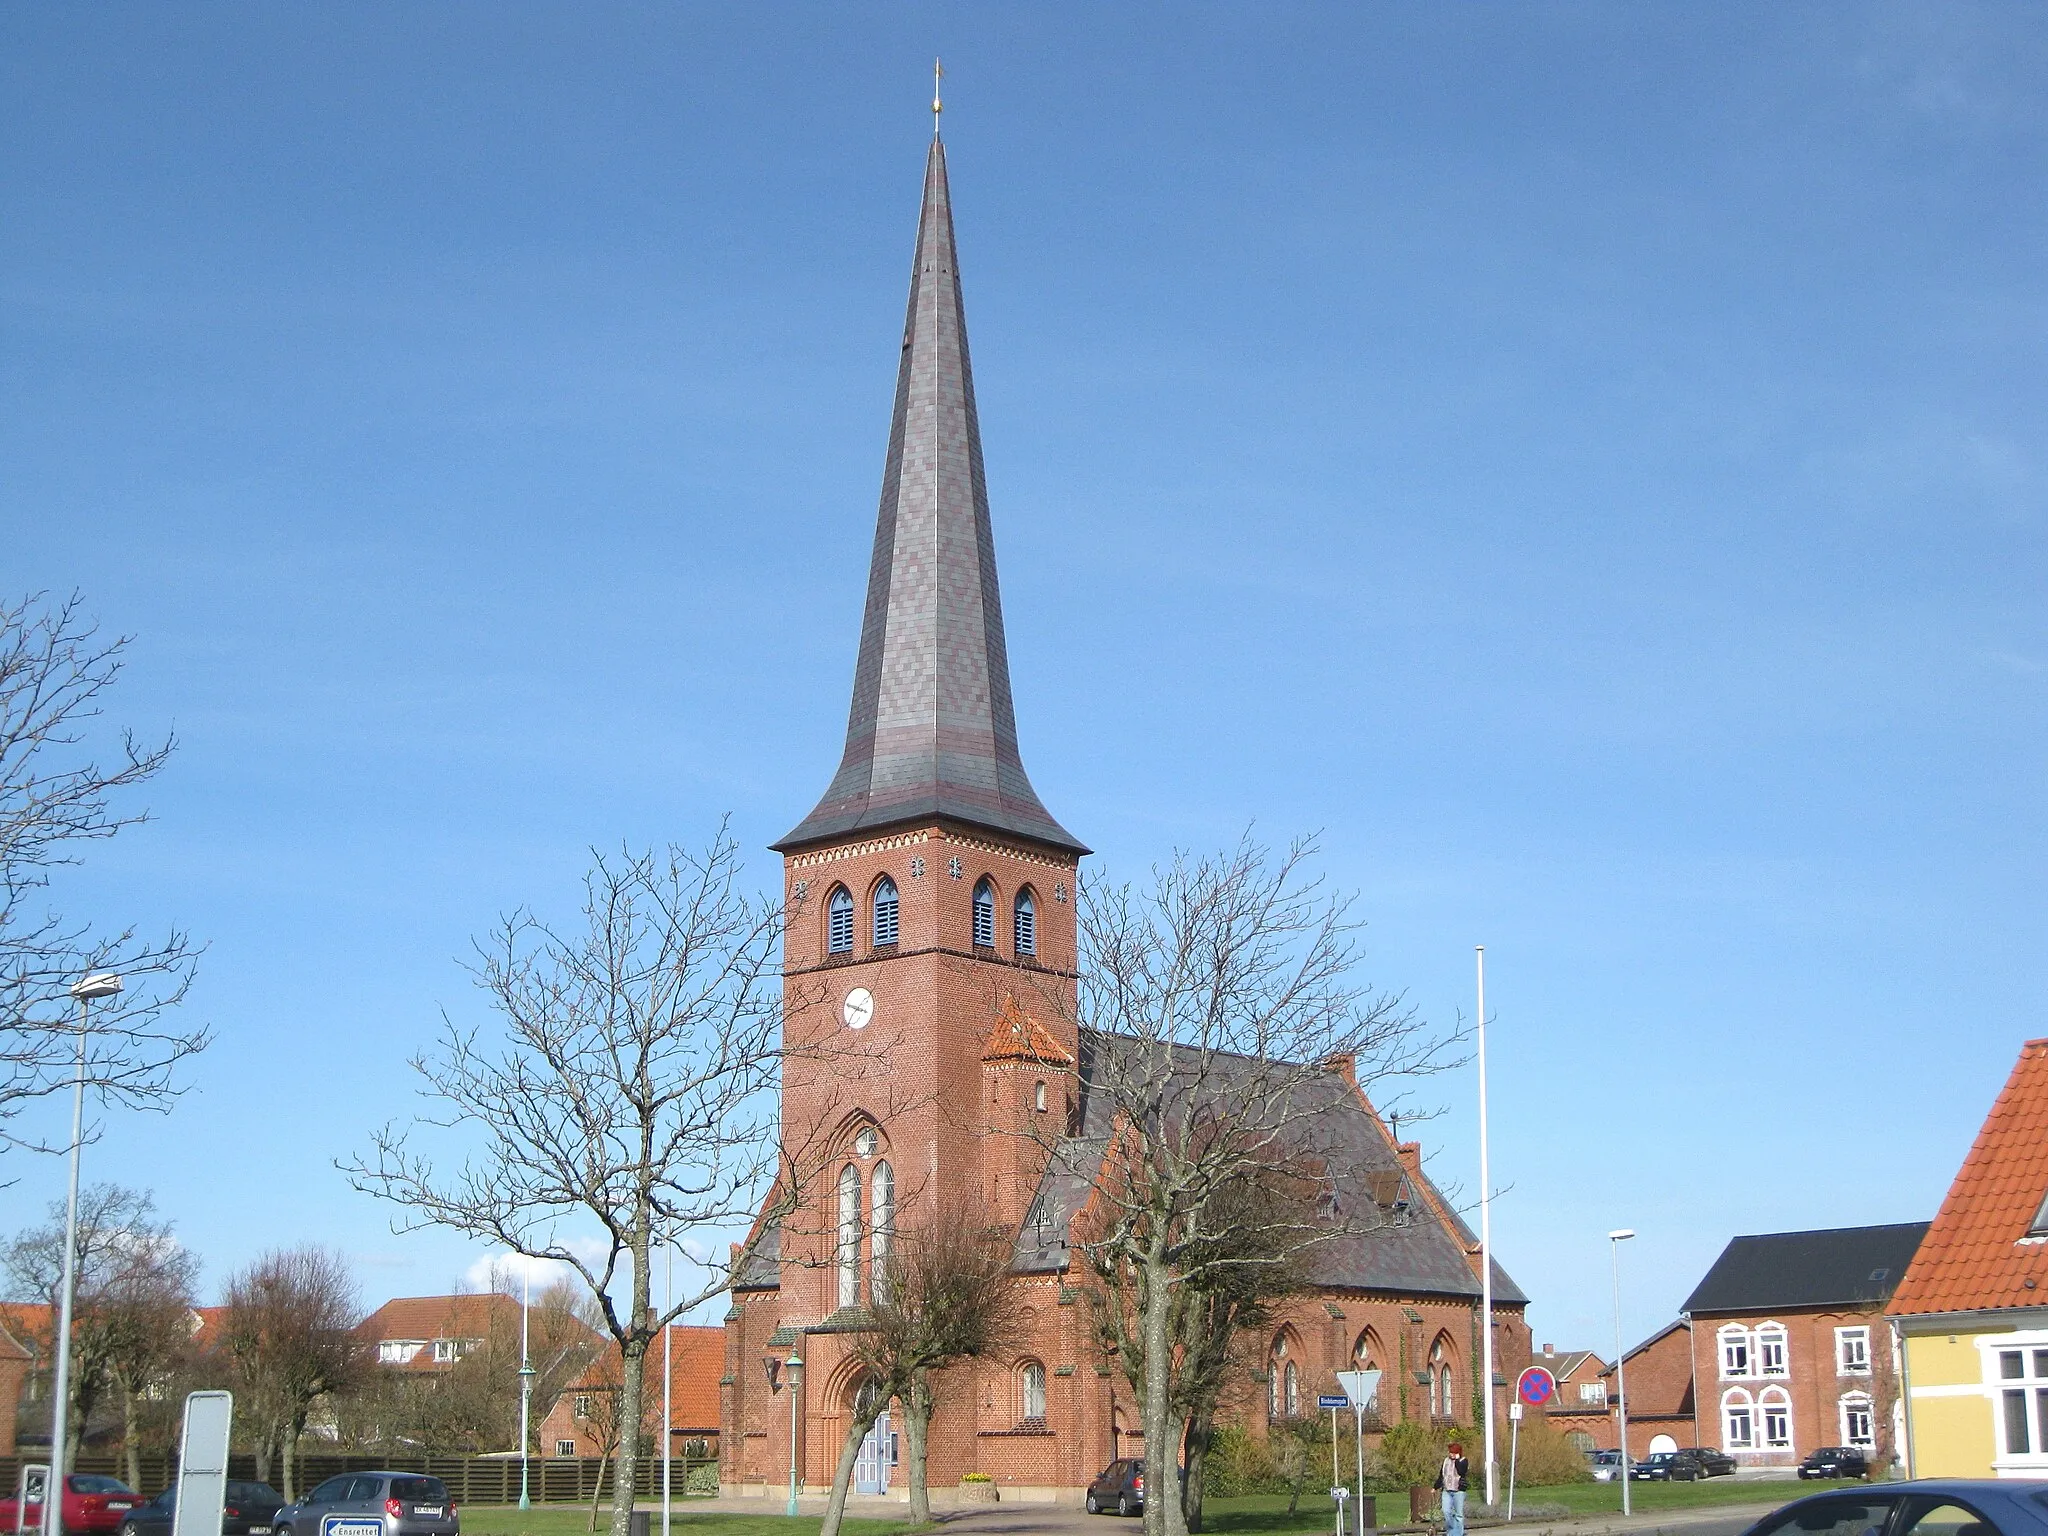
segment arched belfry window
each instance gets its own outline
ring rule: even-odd
[[[884,876],[875,889],[873,901],[873,943],[875,947],[894,946],[898,940],[899,916],[898,888],[891,878]]]
[[[837,1303],[841,1308],[858,1305],[861,1231],[861,1184],[858,1169],[850,1163],[843,1167],[838,1183],[838,1216],[836,1240]]]
[[[828,899],[828,953],[849,953],[853,949],[855,906],[852,895],[844,886],[836,886]]]
[[[1031,891],[1027,888],[1020,891],[1016,899],[1014,911],[1014,941],[1015,953],[1020,957],[1036,955],[1035,903]]]
[[[995,904],[994,891],[991,882],[984,877],[975,887],[973,894],[973,945],[978,948],[993,948],[995,943]]]
[[[894,1179],[892,1166],[886,1159],[877,1163],[872,1174],[870,1187],[871,1231],[870,1256],[871,1293],[880,1301],[887,1274],[886,1263],[890,1251],[895,1217]]]

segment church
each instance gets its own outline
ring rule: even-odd
[[[843,757],[821,801],[774,848],[785,858],[785,1040],[812,1063],[787,1073],[782,1112],[788,1142],[820,1146],[825,1173],[798,1211],[762,1226],[732,1291],[720,1388],[720,1482],[726,1495],[781,1495],[793,1472],[812,1491],[829,1485],[861,1378],[847,1347],[861,1326],[863,1289],[888,1237],[922,1201],[972,1202],[1012,1234],[1024,1336],[1012,1358],[968,1362],[947,1373],[931,1430],[929,1473],[935,1503],[967,1473],[986,1474],[1006,1499],[1071,1501],[1116,1457],[1144,1454],[1132,1393],[1093,1341],[1086,1260],[1073,1245],[1108,1138],[1087,1078],[1088,1042],[1076,1025],[1077,879],[1088,849],[1041,804],[1020,759],[943,144],[935,134],[928,156],[903,341]],[[1256,1371],[1236,1415],[1252,1433],[1313,1413],[1340,1368],[1381,1369],[1378,1419],[1474,1423],[1481,1409],[1479,1241],[1422,1169],[1420,1144],[1398,1142],[1347,1070],[1335,1065],[1320,1129],[1341,1137],[1392,1218],[1384,1231],[1316,1254],[1313,1290],[1286,1303],[1267,1338],[1245,1341]],[[1495,1405],[1530,1356],[1525,1297],[1495,1265]],[[885,1415],[861,1450],[855,1492],[902,1494],[897,1440]]]

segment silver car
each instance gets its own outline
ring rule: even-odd
[[[369,1472],[340,1475],[321,1483],[303,1499],[278,1511],[275,1523],[277,1536],[459,1536],[459,1514],[441,1479],[413,1473]]]

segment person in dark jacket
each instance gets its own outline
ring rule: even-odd
[[[1449,1445],[1434,1486],[1440,1492],[1444,1523],[1444,1536],[1465,1536],[1465,1504],[1469,1467],[1462,1444],[1454,1440]]]

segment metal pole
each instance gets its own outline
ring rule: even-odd
[[[1510,1467],[1506,1511],[1506,1520],[1512,1522],[1518,1459],[1519,1426],[1522,1415],[1521,1406],[1518,1402],[1510,1406],[1511,1426],[1511,1446]]]
[[[1344,1498],[1335,1496],[1340,1480],[1337,1440],[1338,1426],[1338,1409],[1333,1406],[1330,1410],[1331,1416],[1332,1444],[1332,1491],[1336,1504],[1336,1536],[1345,1536]]]
[[[1490,1184],[1488,1122],[1484,947],[1475,945],[1477,976],[1477,1042],[1479,1085],[1479,1165],[1481,1232],[1483,1429],[1486,1499],[1489,1509],[1497,1503],[1497,1463],[1493,1392],[1495,1371],[1492,1297],[1490,1223]]]
[[[785,1365],[785,1378],[790,1396],[790,1455],[788,1515],[794,1518],[798,1513],[798,1396],[802,1371],[802,1359],[793,1351]]]
[[[520,1443],[521,1481],[518,1507],[522,1510],[531,1508],[529,1479],[530,1465],[530,1401],[534,1371],[530,1359],[530,1329],[529,1324],[531,1276],[530,1264],[525,1272],[522,1299],[522,1340],[520,1376]]]
[[[1625,1362],[1623,1357],[1618,1258],[1620,1241],[1632,1236],[1633,1232],[1614,1232],[1609,1234],[1612,1263],[1616,1350],[1615,1366],[1618,1404],[1620,1471],[1622,1486],[1622,1514],[1631,1514],[1630,1473],[1630,1459],[1627,1441],[1627,1423],[1625,1377]]]
[[[1363,1471],[1362,1438],[1363,1403],[1354,1402],[1356,1443],[1357,1501],[1356,1526],[1358,1536],[1365,1536],[1365,1497]]]
[[[76,1279],[77,1226],[89,997],[78,995],[79,1008],[65,1236],[52,1403],[50,1488],[46,1489],[42,1513],[44,1536],[62,1536],[62,1500],[66,1482],[68,1403],[72,1322]]]
[[[668,1536],[672,1518],[671,1473],[672,1439],[672,1324],[667,1319],[668,1310],[672,1307],[673,1246],[665,1246],[665,1270],[663,1348],[663,1432],[662,1492],[663,1536]]]

